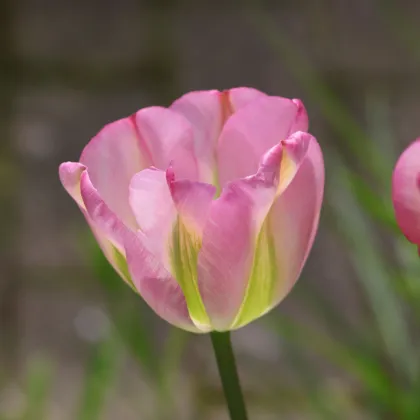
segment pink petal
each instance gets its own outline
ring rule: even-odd
[[[82,173],[86,170],[85,166],[77,162],[65,162],[60,165],[59,170],[59,177],[61,182],[63,186],[69,194],[76,202],[80,207],[84,208],[84,204],[80,192],[80,181]]]
[[[266,151],[296,131],[296,127],[302,126],[302,107],[300,103],[285,98],[265,96],[253,101],[233,114],[226,123],[220,136],[218,148],[218,166],[220,186],[229,181],[251,175],[257,171],[259,160]]]
[[[242,87],[233,88],[228,91],[229,95],[229,99],[232,106],[233,111],[236,112],[241,108],[247,105],[251,102],[255,100],[264,97],[268,96],[264,93],[254,88]]]
[[[321,150],[315,138],[306,133],[309,144],[306,154],[300,164],[297,172],[284,192],[278,197],[269,214],[269,224],[273,239],[278,270],[278,280],[274,286],[272,307],[285,297],[298,278],[313,244],[318,226],[323,197],[324,183],[324,164]]]
[[[89,216],[82,198],[80,184],[82,176],[86,172],[86,167],[79,163],[67,162],[60,165],[59,172],[60,179],[64,187],[67,191],[78,204],[88,223],[91,229],[93,234],[104,254],[110,263],[122,278],[130,285],[130,281],[126,275],[125,270],[123,270],[116,254],[116,248],[103,232],[96,226],[93,220]]]
[[[143,108],[134,115],[138,136],[150,152],[151,160],[151,166],[164,170],[172,163],[174,168],[181,178],[185,178],[193,180],[197,180],[199,176],[197,162],[194,147],[194,136],[192,127],[186,118],[170,109],[159,107]]]
[[[229,329],[238,314],[246,292],[253,259],[255,241],[264,220],[275,196],[276,186],[273,181],[273,177],[268,173],[269,179],[258,174],[252,177],[229,183],[225,186],[220,197],[212,203],[207,222],[204,229],[203,240],[198,262],[198,285],[203,302],[213,327],[218,330]]]
[[[202,331],[210,329],[208,319],[197,291],[197,276],[196,271],[198,250],[201,246],[201,240],[202,232],[216,188],[211,185],[187,180],[175,180],[174,169],[170,168],[165,172],[155,169],[148,169],[140,172],[133,177],[130,187],[130,202],[150,251],[166,271],[174,275],[188,303],[188,307],[192,321]]]
[[[83,151],[80,160],[89,170],[90,179],[100,195],[112,211],[132,229],[136,228],[135,220],[128,203],[128,185],[133,175],[150,164],[147,150],[141,147],[133,122],[130,118],[125,118],[107,125],[90,141]]]
[[[216,191],[214,186],[207,184],[185,180],[176,181],[171,167],[167,172],[167,180],[178,215],[172,231],[170,252],[173,271],[186,299],[191,319],[198,328],[203,331],[212,329],[211,324],[198,289],[198,273],[197,269],[198,257],[202,244],[203,231],[207,220],[212,201]]]
[[[255,175],[226,185],[220,198],[213,202],[203,236],[203,244],[199,258],[199,286],[201,295],[212,324],[216,329],[222,330],[240,326],[242,305],[248,303],[247,291],[256,270],[265,275],[258,279],[259,284],[252,285],[258,294],[264,294],[265,307],[252,316],[261,316],[263,310],[268,310],[278,299],[280,289],[284,293],[284,282],[294,283],[311,247],[318,221],[320,205],[322,200],[323,174],[322,156],[315,139],[307,133],[295,133],[288,139],[275,146],[264,155],[258,171]],[[262,261],[256,261],[256,245],[261,234],[265,235],[266,241],[262,245],[266,259]],[[312,171],[313,179],[308,177],[308,171],[316,165],[316,172]],[[268,261],[276,266],[272,269],[264,266]],[[291,245],[284,254],[283,249],[289,241]]]
[[[89,176],[88,171],[84,171],[81,176],[81,181],[80,185],[82,198],[88,215],[96,228],[98,228],[102,235],[106,236],[109,241],[122,253],[124,252],[124,237],[130,229],[126,226],[108,206],[102,198],[92,183]]]
[[[181,289],[177,282],[156,258],[145,245],[144,237],[140,232],[137,234],[131,233],[125,237],[125,248],[129,270],[134,284],[142,297],[148,304],[161,318],[174,325],[189,331],[200,332],[194,325],[190,319],[185,299]]]
[[[163,263],[167,270],[170,270],[169,244],[174,223],[176,222],[177,214],[166,179],[166,172],[155,169],[145,169],[134,176],[130,184],[130,205],[142,232],[147,236],[149,242],[149,246],[152,251]]]
[[[255,89],[249,88],[236,88],[224,92],[220,92],[216,90],[202,91],[196,91],[185,94],[171,105],[170,109],[186,117],[193,128],[194,134],[194,146],[195,152],[198,162],[200,174],[199,180],[210,183],[214,181],[215,177],[215,148],[221,131],[226,120],[236,111],[250,102],[260,97],[265,96],[265,94]]]
[[[211,204],[216,192],[216,187],[210,184],[195,182],[188,180],[175,180],[175,175],[171,167],[167,172],[167,179],[171,196],[179,216],[183,224],[190,228],[191,231],[201,239],[204,226],[207,220]]]
[[[397,222],[400,228],[409,241],[420,246],[420,137],[410,145],[402,154],[397,162],[393,173],[392,182],[392,198]]]
[[[307,132],[309,127],[309,123],[308,116],[306,109],[303,104],[301,100],[297,99],[293,99],[292,101],[294,102],[297,107],[297,114],[289,134],[299,131]]]
[[[171,247],[173,230],[179,216],[183,223],[188,226],[201,238],[201,233],[206,220],[209,208],[216,189],[212,185],[185,180],[175,180],[174,170],[170,168],[167,172],[155,169],[145,169],[134,176],[130,185],[130,204],[139,226],[148,240],[148,246],[157,257],[162,261],[167,270],[171,272],[171,259],[169,252]]]
[[[206,182],[212,182],[214,175],[214,148],[223,124],[219,94],[218,90],[212,90],[208,91],[197,91],[188,93],[184,95],[172,104],[170,108],[180,114],[187,118],[193,128],[195,153],[199,164],[200,174],[199,179]]]
[[[198,179],[197,166],[194,151],[192,128],[186,119],[174,112],[160,107],[150,107],[141,110],[131,117],[117,121],[104,127],[100,132],[86,147],[83,152],[80,160],[82,164],[89,168],[89,175],[94,186],[112,212],[128,226],[132,229],[136,229],[137,225],[129,204],[129,184],[134,174],[149,166],[155,166],[159,168],[166,169],[171,161],[181,176],[191,179]]]
[[[294,178],[307,155],[311,142],[314,140],[312,136],[304,132],[295,132],[288,138],[282,142],[283,150],[286,151],[282,156],[280,172],[280,176],[277,194],[278,196],[287,188]]]

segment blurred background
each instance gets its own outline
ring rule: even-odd
[[[251,86],[271,94],[302,99],[308,109],[311,133],[317,137],[325,153],[327,180],[325,202],[317,241],[299,282],[284,302],[269,315],[232,335],[251,420],[420,419],[419,331],[420,327],[420,262],[415,248],[407,243],[396,228],[390,198],[390,178],[395,161],[403,148],[420,134],[420,2],[415,0],[219,1],[158,0],[80,1],[52,0],[0,0],[0,420],[198,420],[227,420],[225,408],[209,338],[176,331],[159,319],[115,275],[96,246],[80,212],[59,183],[57,169],[60,161],[77,160],[84,145],[104,125],[151,104],[167,105],[189,90]]]

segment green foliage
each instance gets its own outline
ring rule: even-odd
[[[84,385],[82,390],[78,412],[75,418],[82,420],[100,420],[103,416],[106,405],[107,399],[114,383],[119,369],[119,361],[121,357],[121,345],[118,337],[113,330],[110,335],[91,349],[91,354],[86,368]]]
[[[26,400],[26,402],[23,414],[19,418],[19,420],[43,420],[46,418],[47,410],[52,384],[52,367],[48,361],[38,358],[33,358],[29,363],[26,373],[26,379],[24,389]]]

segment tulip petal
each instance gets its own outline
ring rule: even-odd
[[[137,226],[128,202],[128,185],[133,175],[149,164],[149,154],[145,147],[141,145],[133,122],[131,118],[125,118],[107,125],[90,141],[83,151],[80,160],[89,170],[89,174],[92,184],[109,207],[126,225],[134,230]]]
[[[107,259],[123,280],[135,290],[130,278],[124,256],[121,253],[117,248],[97,226],[88,214],[81,192],[81,180],[82,176],[86,171],[86,167],[80,163],[66,162],[60,165],[59,172],[60,179],[64,187],[67,191],[78,204],[90,227],[94,236]]]
[[[111,242],[118,250],[120,253],[124,253],[124,237],[129,229],[116,215],[103,200],[98,191],[92,184],[88,171],[86,170],[81,175],[80,186],[82,199],[88,215],[90,219],[94,224]]]
[[[160,107],[151,107],[142,109],[136,113],[134,117],[138,136],[150,152],[151,160],[150,165],[165,171],[171,163],[180,177],[193,180],[197,180],[199,176],[196,155],[195,157],[193,128],[186,118],[171,109]]]
[[[207,183],[195,182],[188,180],[176,180],[174,170],[170,167],[166,173],[166,177],[172,199],[180,218],[188,230],[201,237],[205,224],[207,220],[210,207],[216,192],[216,187]]]
[[[86,170],[86,167],[78,162],[65,162],[60,165],[59,170],[59,177],[62,184],[65,189],[68,193],[76,202],[80,207],[84,208],[84,203],[80,191],[80,181],[82,173]]]
[[[243,87],[239,87],[237,88],[233,88],[227,91],[228,93],[229,101],[232,107],[233,112],[232,113],[237,111],[248,104],[257,99],[269,96],[264,93],[258,90],[253,88]]]
[[[199,292],[197,274],[198,255],[202,245],[202,240],[203,230],[206,223],[213,198],[216,192],[216,188],[212,185],[184,180],[176,181],[171,167],[167,172],[167,178],[173,201],[178,212],[178,216],[172,232],[171,253],[171,258],[173,270],[186,298],[191,318],[196,326],[202,330],[211,330],[211,325]]]
[[[312,137],[307,133],[301,132],[297,132],[270,149],[263,157],[260,163],[259,173],[263,172],[265,177],[265,178],[277,183],[277,196],[281,194],[288,186],[293,179],[304,159],[307,153]]]
[[[147,169],[135,175],[130,185],[130,202],[143,234],[147,239],[148,248],[162,264],[166,271],[172,273],[177,280],[186,298],[190,315],[195,325],[201,330],[210,330],[209,322],[197,288],[197,257],[201,244],[202,231],[212,199],[215,193],[215,187],[211,185],[187,180],[176,180],[172,166],[165,172],[155,169]]]
[[[115,215],[133,230],[137,229],[136,221],[129,204],[129,184],[133,176],[143,169],[152,165],[165,170],[171,161],[181,176],[191,179],[197,179],[197,166],[193,148],[193,138],[192,129],[187,120],[173,111],[160,107],[151,107],[142,109],[132,116],[112,123],[104,127],[99,133],[85,148],[80,159],[81,163],[88,167],[90,179],[100,195]]]
[[[214,146],[217,140],[223,125],[221,109],[220,94],[217,90],[211,90],[209,91],[197,91],[188,93],[180,98],[172,104],[170,108],[188,119],[193,128],[195,153],[198,161],[200,174],[199,179],[206,182],[212,182],[214,179]]]
[[[176,326],[192,332],[202,332],[195,327],[190,318],[185,298],[180,287],[177,282],[147,247],[145,241],[144,235],[140,232],[136,234],[130,232],[125,238],[125,250],[127,258],[128,267],[135,285],[140,294],[149,306],[162,318],[168,322]]]
[[[309,127],[309,123],[308,116],[306,109],[303,104],[301,100],[297,99],[292,99],[292,100],[295,104],[297,108],[297,112],[296,117],[291,127],[289,135],[290,134],[300,131],[307,132]]]
[[[221,196],[213,202],[204,231],[201,251],[198,258],[198,284],[201,296],[212,326],[217,330],[225,330],[230,328],[240,308],[245,295],[249,274],[251,269],[255,239],[272,202],[275,192],[273,185],[267,185],[256,177],[249,178],[227,184],[223,190]]]
[[[167,270],[170,270],[170,265],[169,246],[172,229],[177,217],[176,209],[172,201],[171,194],[166,179],[166,171],[150,168],[137,173],[132,179],[130,185],[129,199],[131,207],[142,232],[147,236],[149,242],[149,246],[152,251],[163,263]]]
[[[305,118],[306,112],[300,102],[278,97],[265,96],[251,102],[232,115],[225,125],[220,136],[217,154],[219,179],[221,187],[229,181],[251,175],[257,171],[260,158],[269,149],[299,129],[305,128]]]
[[[298,133],[293,136],[300,138],[300,142],[306,146],[306,152],[294,155],[299,158],[294,175],[286,171],[289,180],[285,181],[287,185],[281,194],[276,199],[262,227],[257,243],[253,270],[250,281],[246,299],[243,303],[242,310],[234,324],[234,328],[239,328],[261,315],[261,308],[266,308],[265,313],[278,304],[289,292],[298,278],[310,251],[314,240],[318,225],[323,196],[324,178],[324,168],[322,154],[319,146],[315,139],[308,134]],[[289,156],[293,155],[293,151],[287,152]],[[305,150],[302,146],[301,151]]]
[[[420,137],[410,145],[401,155],[394,169],[392,180],[392,198],[397,222],[401,230],[408,240],[415,244],[420,245]]]
[[[198,161],[200,174],[199,179],[205,182],[216,183],[215,176],[215,156],[214,151],[221,131],[226,120],[236,111],[256,99],[266,95],[258,90],[250,88],[235,88],[228,91],[220,92],[216,90],[202,91],[196,91],[185,94],[171,105],[170,109],[186,117],[193,127],[195,153]]]
[[[296,133],[288,139],[275,146],[264,155],[257,173],[253,176],[229,183],[225,186],[219,199],[213,202],[203,236],[203,244],[199,258],[199,287],[204,304],[213,326],[220,330],[238,327],[261,315],[273,302],[284,269],[279,266],[279,258],[276,251],[276,239],[272,231],[273,220],[278,216],[271,216],[278,200],[287,192],[302,169],[308,155],[312,137],[305,133]]]
[[[276,201],[270,213],[270,220],[275,246],[278,261],[285,264],[278,264],[281,268],[280,279],[274,292],[273,307],[277,304],[290,290],[298,278],[312,247],[318,226],[324,191],[324,164],[321,149],[316,140],[312,137],[307,153],[298,171],[290,184],[284,192]]]

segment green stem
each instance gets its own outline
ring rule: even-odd
[[[231,420],[247,420],[247,415],[243,396],[238,375],[234,356],[230,338],[230,332],[214,332],[210,333],[220,376]]]

